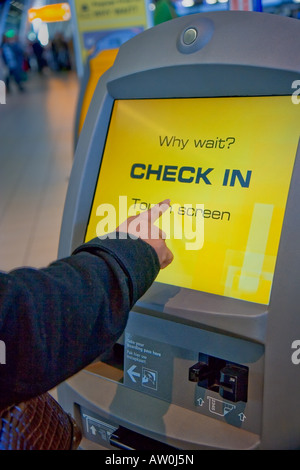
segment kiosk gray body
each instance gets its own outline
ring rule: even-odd
[[[83,448],[143,448],[160,449],[165,444],[177,449],[300,449],[300,366],[297,352],[300,347],[300,290],[298,286],[300,270],[300,251],[299,247],[300,215],[298,202],[300,198],[300,146],[293,156],[292,170],[269,301],[260,303],[157,281],[132,310],[124,336],[120,340],[119,349],[125,351],[120,364],[114,357],[104,358],[59,386],[59,400],[63,407],[81,420],[84,432]],[[292,95],[300,84],[300,30],[299,21],[262,13],[220,12],[182,17],[149,29],[122,45],[113,67],[101,77],[92,100],[77,146],[65,207],[58,257],[68,256],[85,238],[114,105],[116,100],[152,100],[242,97],[287,97],[298,112],[298,129],[300,129],[300,106],[292,103]],[[136,174],[143,185],[143,169],[142,165]]]

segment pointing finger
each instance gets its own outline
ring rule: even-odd
[[[170,199],[165,199],[165,200],[157,204],[148,210],[141,214],[147,216],[151,221],[151,223],[153,223],[165,212],[169,209],[170,205]]]

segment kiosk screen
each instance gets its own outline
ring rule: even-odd
[[[151,205],[168,198],[171,202],[171,208],[160,218],[160,223],[168,238],[167,242],[174,254],[174,261],[167,269],[160,272],[157,281],[178,286],[263,304],[269,304],[270,294],[287,198],[299,137],[299,111],[288,96],[246,97],[175,99],[118,100],[114,104],[86,235],[86,240],[109,233],[130,215],[147,209]]]

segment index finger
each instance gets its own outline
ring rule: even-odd
[[[165,200],[155,205],[147,211],[144,213],[148,215],[146,216],[150,219],[152,223],[156,221],[161,215],[169,209],[170,205],[170,199],[165,199]]]

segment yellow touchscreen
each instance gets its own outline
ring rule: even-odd
[[[123,100],[115,101],[87,229],[86,240],[113,230],[130,214],[145,210],[168,197],[171,201],[171,207],[163,216],[160,222],[167,235],[167,243],[174,254],[174,261],[168,268],[160,272],[157,281],[187,288],[268,305],[287,198],[299,139],[300,119],[299,110],[288,96],[276,97],[252,97],[173,99]]]

